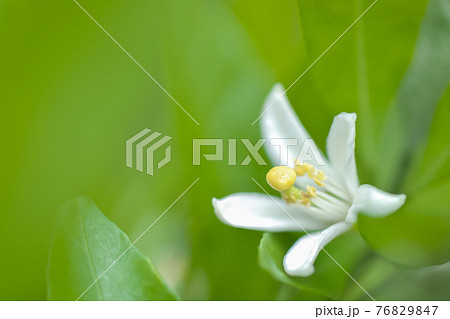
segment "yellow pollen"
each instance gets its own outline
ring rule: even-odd
[[[284,166],[276,166],[269,170],[266,176],[267,183],[276,190],[281,191],[285,191],[291,188],[294,184],[296,179],[296,175],[295,171],[291,168]]]

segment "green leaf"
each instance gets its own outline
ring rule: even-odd
[[[378,165],[379,151],[377,146],[386,112],[396,93],[397,88],[409,64],[419,28],[420,20],[424,13],[427,0],[417,0],[413,6],[402,0],[378,1],[375,5],[373,0],[298,0],[302,36],[308,61],[303,70],[313,63],[320,55],[321,57],[288,93],[295,105],[303,106],[298,110],[303,122],[317,143],[325,140],[332,117],[342,112],[354,112],[358,113],[357,130],[357,146],[358,172],[362,181],[372,184],[378,173]],[[295,92],[298,92],[299,102],[295,103]],[[328,52],[321,56],[329,46]],[[316,112],[320,108],[320,117]]]
[[[448,300],[450,297],[450,287],[448,283],[450,279],[450,262],[443,265],[422,268],[415,270],[402,269],[397,267],[383,258],[374,254],[360,267],[359,273],[355,275],[355,279],[364,287],[368,289],[375,300]],[[345,300],[367,300],[367,295],[366,297],[356,285],[346,292],[345,296]]]
[[[362,236],[371,247],[390,260],[400,264],[412,266],[422,266],[440,264],[448,261],[450,248],[450,196],[450,182],[437,186],[428,188],[416,196],[406,201],[405,205],[397,212],[383,219],[376,219],[360,216],[359,221]]]
[[[420,196],[420,193],[427,187],[450,181],[450,141],[442,137],[450,135],[450,127],[447,120],[450,118],[450,90],[447,90],[436,111],[436,115],[433,121],[428,142],[422,156],[416,157],[408,174],[405,179],[404,185],[405,193],[412,196]]]
[[[434,0],[429,2],[426,14],[422,22],[412,62],[407,71],[399,88],[387,122],[383,141],[382,150],[387,166],[380,172],[378,180],[379,185],[386,185],[389,190],[397,192],[402,185],[403,178],[410,168],[414,158],[423,151],[423,147],[429,134],[431,124],[438,104],[450,82],[450,28],[450,0]]]
[[[376,300],[432,300],[434,301],[439,300],[448,301],[450,298],[450,285],[447,284],[450,282],[450,264],[447,263],[443,265],[428,267],[413,271],[409,270],[398,270],[381,283],[374,296]]]
[[[352,284],[350,277],[338,266],[341,265],[347,272],[351,273],[357,263],[362,260],[367,249],[367,247],[357,232],[349,232],[340,236],[327,245],[325,249],[339,264],[334,261],[325,253],[321,252],[315,262],[315,270],[314,274],[308,277],[292,277],[285,273],[283,266],[283,258],[288,250],[299,237],[295,234],[282,234],[264,233],[258,249],[260,266],[267,271],[277,280],[281,282],[292,286],[304,291],[309,291],[335,299],[339,299],[349,283]]]
[[[46,299],[45,275],[51,231],[59,204],[75,194],[89,194],[114,222],[132,238],[137,238],[144,224],[157,217],[197,176],[209,183],[197,183],[195,192],[188,192],[182,199],[186,202],[176,214],[169,214],[151,234],[159,239],[139,242],[139,247],[166,277],[168,282],[187,299],[275,299],[277,283],[257,266],[256,249],[261,234],[231,228],[219,222],[212,210],[211,198],[224,196],[240,189],[258,189],[250,177],[265,176],[265,168],[255,165],[228,167],[227,162],[203,161],[201,167],[192,167],[192,137],[238,138],[239,164],[248,154],[239,139],[244,137],[256,142],[260,136],[258,124],[250,125],[259,115],[265,96],[276,81],[273,70],[266,66],[247,31],[229,8],[230,2],[202,0],[188,1],[82,1],[78,1],[161,85],[200,123],[198,127],[73,1],[53,1],[52,6],[43,6],[32,0],[2,1],[0,7],[0,38],[3,45],[0,55],[0,92],[2,104],[14,106],[5,109],[5,125],[0,125],[2,148],[5,153],[0,168],[2,178],[0,210],[8,221],[0,234],[4,254],[9,256],[9,261],[0,265],[0,299]],[[151,178],[124,164],[124,142],[144,127],[171,136],[172,161]],[[277,33],[299,40],[297,33],[289,35],[290,26],[282,15],[277,18],[263,22],[267,29],[277,25]],[[288,42],[279,44],[279,38],[273,38],[276,57],[292,74],[298,71],[287,67],[286,52],[293,52]],[[251,8],[252,16],[245,12],[244,17],[260,23],[264,6]],[[293,3],[274,3],[272,7],[284,6],[294,19],[297,13],[292,9]],[[155,156],[164,157],[162,147]],[[244,283],[236,290],[236,282]],[[26,264],[33,259],[33,268]],[[14,38],[8,30],[15,30]],[[229,258],[222,258],[226,251]]]
[[[399,264],[415,267],[438,264],[448,261],[448,252],[450,248],[450,201],[448,195],[450,191],[450,173],[448,166],[450,151],[448,140],[442,137],[448,135],[448,94],[441,98],[448,86],[450,79],[450,39],[448,35],[450,31],[450,0],[434,0],[430,2],[420,30],[413,61],[399,89],[389,122],[386,128],[385,147],[382,151],[384,166],[379,171],[379,186],[392,191],[407,194],[406,204],[397,213],[382,219],[377,219],[361,216],[358,223],[362,235],[371,247],[388,259]]]
[[[84,197],[77,197],[66,202],[60,209],[53,239],[47,274],[49,300],[76,300],[97,278],[101,277],[82,297],[81,300],[176,300],[175,296],[159,276],[150,261],[135,246],[131,246],[130,240],[119,228],[104,216],[91,199]],[[127,252],[102,276],[103,272],[128,248]]]

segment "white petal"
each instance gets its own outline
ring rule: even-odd
[[[358,213],[360,212],[366,215],[374,217],[381,217],[389,215],[399,209],[404,203],[406,199],[406,195],[402,194],[393,194],[385,192],[371,185],[364,184],[360,186],[357,191],[354,198],[352,207],[349,210],[346,220],[348,222],[356,222]]]
[[[307,277],[314,273],[314,262],[323,247],[336,237],[349,229],[353,225],[350,223],[340,222],[331,226],[320,232],[318,232],[307,234],[300,238],[288,251],[284,258],[284,268],[287,273],[292,276],[296,276]]]
[[[289,102],[284,91],[282,84],[276,84],[272,89],[264,103],[263,112],[261,119],[261,125],[262,135],[267,141],[264,145],[267,153],[271,161],[274,165],[284,165],[293,167],[295,160],[299,154],[302,146],[306,138],[310,138],[306,130],[303,126]],[[297,145],[292,146],[286,139],[297,139]],[[286,148],[288,152],[287,164],[283,160],[286,156]],[[282,145],[270,145],[276,143]]]
[[[355,128],[356,114],[352,113],[341,113],[334,118],[327,140],[327,155],[332,166],[344,179],[350,192],[354,193],[359,186],[359,182],[357,172],[355,160]]]
[[[222,222],[235,227],[273,232],[288,231],[303,231],[302,226],[306,231],[311,230],[323,229],[334,222],[315,211],[299,204],[287,204],[279,198],[275,197],[271,197],[265,194],[255,193],[236,193],[220,199],[213,198],[213,204],[216,215]],[[295,221],[290,217],[291,215]]]

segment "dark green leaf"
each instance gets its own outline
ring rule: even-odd
[[[48,281],[48,300],[75,300],[126,250],[131,247],[82,297],[81,300],[176,300],[174,293],[166,286],[149,260],[135,246],[131,246],[130,240],[119,228],[104,216],[91,199],[84,197],[77,197],[66,202],[60,209],[54,235],[47,275]]]

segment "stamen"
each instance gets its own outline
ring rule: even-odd
[[[289,189],[283,192],[282,193],[281,195],[283,200],[287,203],[295,203],[300,199],[302,198],[302,191],[296,187],[294,186]]]
[[[347,196],[346,191],[341,184],[336,182],[332,170],[328,179],[324,171],[317,169],[313,165],[301,162],[297,160],[295,162],[294,171],[297,176],[303,176],[307,175],[318,187],[323,187],[323,189],[317,190],[317,188],[309,185],[307,185],[305,189],[299,189],[293,186],[289,189],[285,191],[282,191],[282,198],[288,203],[295,203],[307,206],[310,211],[320,215],[331,220],[340,220],[345,216],[349,208],[350,203]]]
[[[317,196],[317,192],[316,194],[317,189],[314,187],[312,187],[308,185],[307,187],[306,185],[306,194],[311,198],[316,198]]]
[[[322,181],[325,181],[327,178],[325,174],[322,170],[318,170],[317,173],[317,178]]]
[[[311,165],[306,163],[301,163],[298,161],[296,161],[295,166],[295,171],[298,176],[302,176],[306,174],[308,174],[308,175],[316,169]]]
[[[309,164],[296,161],[294,170],[297,175],[300,176],[307,174],[309,178],[313,180],[319,187],[323,187],[325,184],[323,183],[327,178],[325,174],[322,170],[318,170],[313,166]]]
[[[305,206],[310,206],[311,202],[310,198],[308,196],[305,192],[300,193],[302,194],[302,196],[300,200],[299,198],[299,203]]]
[[[316,177],[314,177],[313,180],[319,187],[323,187],[325,184],[320,180]]]
[[[281,191],[286,191],[290,189],[294,184],[296,180],[297,175],[293,169],[285,166],[276,166],[269,170],[266,176],[266,179],[269,185],[276,190]]]
[[[306,188],[306,191],[298,188],[294,186],[287,190],[282,192],[282,196],[283,200],[287,203],[299,203],[306,206],[310,206],[312,202],[311,203],[311,198],[315,198],[317,197],[316,188],[308,185]]]

